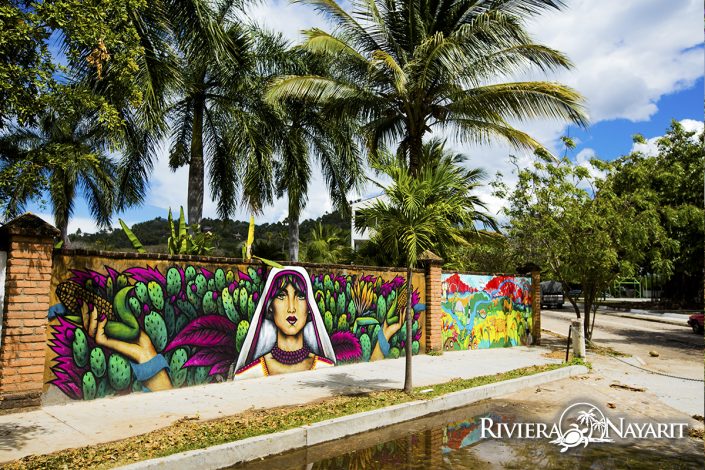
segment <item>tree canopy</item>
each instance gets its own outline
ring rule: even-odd
[[[311,52],[329,56],[336,62],[336,75],[329,77],[314,75],[289,75],[278,78],[269,92],[269,99],[276,101],[302,100],[317,104],[334,112],[361,118],[367,149],[374,155],[383,147],[392,147],[407,160],[410,173],[419,171],[422,147],[426,136],[434,130],[450,129],[461,141],[487,143],[491,138],[499,137],[518,147],[539,148],[540,144],[527,134],[514,127],[509,121],[545,118],[582,124],[586,122],[581,95],[560,83],[537,81],[516,81],[511,76],[534,69],[549,71],[570,68],[571,64],[566,56],[548,47],[535,43],[524,29],[523,18],[560,6],[559,2],[547,0],[503,0],[488,2],[442,0],[407,2],[395,0],[385,1],[353,2],[352,14],[334,0],[305,0],[334,23],[335,29],[332,33],[317,29],[307,30],[303,47]]]

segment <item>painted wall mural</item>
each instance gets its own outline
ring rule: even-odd
[[[210,270],[194,266],[170,266],[162,271],[152,267],[130,267],[120,271],[106,266],[102,272],[89,269],[70,269],[63,279],[57,280],[54,294],[58,302],[50,308],[50,370],[47,381],[72,399],[91,399],[136,391],[153,391],[185,386],[324,368],[337,364],[398,357],[404,352],[406,287],[403,277],[395,276],[388,280],[372,275],[309,274],[303,267],[272,268],[268,273],[261,267]],[[414,354],[419,352],[422,335],[421,318],[424,307],[416,288],[412,294]]]
[[[443,273],[442,278],[442,339],[445,350],[460,350],[515,346],[531,344],[532,309],[531,279],[526,277],[454,274]]]

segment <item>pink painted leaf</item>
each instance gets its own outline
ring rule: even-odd
[[[184,367],[211,366],[228,359],[232,362],[234,359],[234,349],[220,348],[208,348],[197,351],[184,365]]]
[[[225,347],[235,349],[234,341],[236,330],[236,325],[225,317],[218,315],[209,315],[198,317],[189,323],[172,341],[167,347],[166,352],[182,346],[191,346],[209,348]]]

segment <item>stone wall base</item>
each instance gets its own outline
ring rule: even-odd
[[[29,392],[13,394],[3,394],[0,398],[0,414],[5,414],[39,408],[41,405],[41,391],[37,392]]]

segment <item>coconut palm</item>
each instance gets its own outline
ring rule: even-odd
[[[108,130],[102,127],[95,111],[85,112],[62,109],[45,111],[34,128],[14,127],[0,138],[0,177],[5,218],[15,217],[21,213],[29,202],[42,199],[41,188],[48,187],[48,195],[56,225],[64,242],[68,242],[68,224],[74,210],[76,198],[81,194],[87,203],[91,214],[100,227],[109,227],[114,208],[116,166],[109,154]],[[38,184],[37,177],[47,185]]]
[[[426,250],[443,253],[448,246],[467,243],[463,230],[473,230],[476,222],[494,225],[492,218],[478,211],[483,205],[471,192],[477,185],[477,171],[468,170],[459,165],[461,157],[443,151],[442,144],[435,141],[428,143],[423,153],[428,156],[425,165],[419,168],[415,175],[411,174],[406,166],[399,163],[398,158],[384,155],[375,165],[375,169],[388,175],[391,179],[391,185],[379,185],[384,191],[386,197],[377,199],[370,207],[362,209],[355,215],[356,228],[370,228],[374,230],[373,242],[395,256],[407,269],[408,292],[412,292],[411,275],[420,254]],[[411,365],[411,336],[413,316],[409,294],[407,299],[406,328],[406,368],[404,390],[410,393],[412,388]]]
[[[325,186],[336,210],[348,213],[347,193],[361,181],[363,175],[362,164],[356,144],[355,137],[358,128],[355,120],[343,115],[335,116],[327,109],[302,100],[293,99],[286,102],[277,103],[269,117],[269,127],[268,138],[274,147],[276,161],[271,174],[258,167],[258,180],[262,188],[272,181],[278,198],[286,195],[288,204],[289,259],[297,262],[299,258],[299,221],[302,210],[306,207],[313,166],[318,166],[322,172]],[[268,67],[269,81],[282,74],[316,74],[328,77],[332,63],[298,48],[291,48],[281,35],[260,33],[258,40],[259,47],[267,50],[258,57],[272,56],[272,64]],[[246,188],[246,196],[262,199],[257,193]],[[267,104],[261,94],[262,105]]]
[[[586,120],[579,93],[561,84],[542,81],[516,81],[511,77],[536,69],[543,72],[571,68],[570,60],[559,52],[534,42],[524,29],[522,17],[560,6],[560,2],[552,0],[499,0],[488,2],[469,0],[440,0],[426,1],[374,0],[353,2],[353,13],[348,13],[336,0],[302,0],[329,18],[336,26],[333,34],[315,28],[306,32],[305,49],[331,57],[336,65],[336,74],[330,77],[299,74],[280,77],[267,95],[274,101],[301,99],[327,107],[339,113],[361,118],[365,121],[364,135],[368,149],[374,154],[385,145],[398,145],[398,153],[405,158],[412,173],[419,172],[422,144],[427,133],[438,130],[451,129],[461,141],[483,143],[500,136],[516,147],[540,148],[540,144],[527,134],[513,127],[510,121],[538,118],[550,118],[584,124]]]

